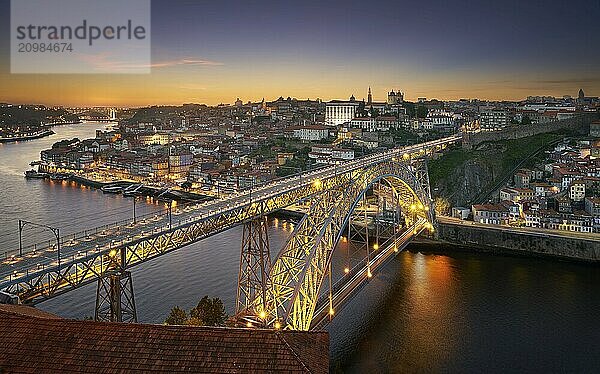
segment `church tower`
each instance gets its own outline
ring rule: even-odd
[[[371,105],[372,103],[372,95],[370,86],[369,85],[368,94],[367,105]]]

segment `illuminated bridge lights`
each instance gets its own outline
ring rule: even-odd
[[[421,201],[423,208],[430,206],[428,192],[421,187],[421,176],[416,175],[400,162],[389,162],[393,159],[414,160],[416,155],[435,151],[448,144],[459,142],[461,138],[457,136],[391,150],[357,159],[340,165],[331,166],[271,182],[254,188],[251,194],[246,191],[194,205],[188,209],[180,209],[176,221],[170,222],[170,214],[153,214],[133,225],[129,222],[98,228],[94,235],[87,234],[61,250],[62,261],[56,263],[56,248],[49,247],[53,252],[42,259],[25,258],[19,262],[18,276],[11,276],[15,270],[7,264],[0,264],[0,289],[20,297],[23,302],[34,304],[106,277],[117,267],[122,271],[248,221],[300,202],[308,203],[310,218],[294,226],[293,251],[289,252],[287,267],[273,266],[271,276],[273,295],[277,297],[270,309],[265,310],[266,319],[279,317],[282,328],[308,329],[318,291],[329,258],[347,213],[353,209],[354,199],[359,196],[365,184],[383,177],[400,181],[394,187],[404,210]],[[297,309],[291,308],[290,302],[296,295],[302,295]],[[427,212],[417,212],[414,206],[411,210],[419,217],[428,216]],[[87,251],[87,256],[72,256]],[[278,313],[275,309],[282,309],[286,313]],[[300,305],[309,305],[304,310]],[[29,271],[41,267],[40,271]]]

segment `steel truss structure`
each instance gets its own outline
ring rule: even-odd
[[[241,251],[236,303],[236,315],[240,316],[243,311],[259,309],[264,310],[266,309],[268,275],[271,267],[271,262],[269,246],[267,216],[263,217],[244,223],[242,238]],[[248,322],[257,324],[261,321],[256,320],[252,314]],[[259,306],[253,304],[257,300],[262,300],[263,304]]]
[[[272,266],[267,286],[268,294],[267,300],[261,300],[260,295],[254,303],[255,310],[246,310],[246,314],[253,314],[262,320],[265,325],[296,330],[309,330],[321,287],[327,273],[333,252],[357,204],[374,184],[381,180],[386,180],[394,191],[402,211],[411,218],[410,226],[414,226],[418,222],[433,221],[432,206],[429,193],[427,175],[416,169],[408,160],[396,159],[390,161],[375,163],[367,167],[337,176],[338,182],[311,197],[309,210],[297,226]],[[267,309],[261,309],[265,304]]]
[[[353,199],[360,194],[362,183],[368,185],[378,178],[398,179],[397,189],[402,199],[425,202],[428,195],[421,185],[419,178],[405,163],[459,142],[461,138],[456,136],[421,144],[399,148],[352,161],[336,167],[328,167],[271,183],[237,195],[200,204],[185,215],[186,219],[161,221],[135,237],[127,228],[115,236],[112,244],[100,248],[92,241],[88,242],[82,239],[77,255],[66,257],[59,264],[49,262],[40,268],[25,271],[13,276],[12,272],[3,274],[0,289],[10,294],[18,296],[23,303],[35,304],[116,273],[122,273],[134,266],[238,225],[246,223],[296,203],[311,200],[311,210],[287,245],[290,249],[282,251],[270,271],[271,284],[266,297],[277,296],[273,302],[254,301],[255,306],[265,305],[266,320],[270,322],[284,318],[288,326],[305,328],[310,315],[313,301],[329,257],[329,250],[338,239],[339,227],[345,224],[342,212],[351,211]],[[287,275],[283,274],[287,268],[291,272]]]
[[[94,318],[96,321],[119,322],[128,322],[132,323],[137,322],[137,317],[131,273],[127,271],[119,272],[98,278],[97,292],[95,314]]]

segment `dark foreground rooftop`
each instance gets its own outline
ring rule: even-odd
[[[267,372],[299,372],[326,373],[329,367],[329,338],[327,332],[303,332],[250,329],[218,328],[94,322],[62,319],[54,315],[29,307],[0,304],[0,373],[88,373],[107,372],[111,373],[184,372],[192,373],[207,372],[230,373]]]

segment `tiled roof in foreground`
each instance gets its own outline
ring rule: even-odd
[[[53,315],[22,306],[0,309],[0,373],[92,373],[103,372],[112,373],[183,372],[194,373],[207,372],[230,373],[267,372],[301,372],[326,373],[329,367],[329,338],[327,332],[305,332],[205,327],[174,326],[141,324],[109,323],[60,319]]]

